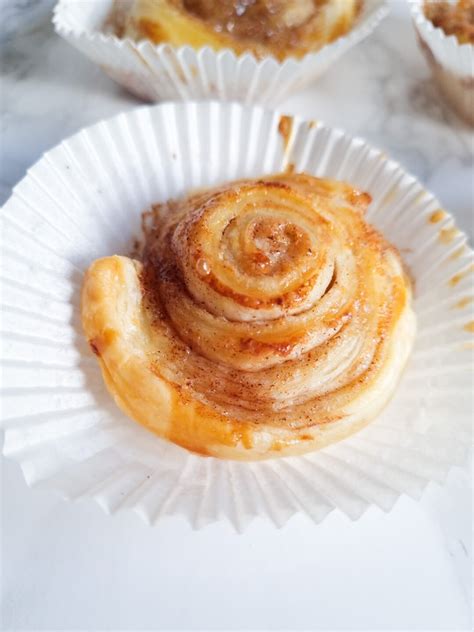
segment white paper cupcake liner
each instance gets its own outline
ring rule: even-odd
[[[95,0],[89,3],[78,0],[60,0],[55,8],[53,21],[57,32],[69,42],[96,63],[116,81],[141,98],[153,101],[168,100],[197,100],[204,99],[237,100],[247,103],[255,102],[275,104],[320,75],[345,52],[369,35],[388,12],[385,0],[364,0],[362,11],[353,29],[345,36],[339,38],[316,52],[308,54],[299,60],[292,58],[279,62],[270,56],[258,61],[252,54],[237,55],[227,48],[217,52],[208,47],[196,50],[188,46],[174,47],[166,44],[155,45],[148,41],[135,42],[127,38],[123,39],[102,32],[103,25],[112,7],[112,0]]]
[[[335,508],[356,520],[372,504],[388,512],[402,493],[418,498],[429,481],[442,482],[452,466],[463,463],[469,451],[472,426],[472,355],[474,255],[451,218],[411,175],[364,142],[322,125],[294,118],[288,145],[278,131],[280,115],[260,108],[220,103],[188,103],[141,108],[85,129],[49,152],[28,172],[1,212],[2,260],[2,339],[4,454],[20,463],[28,484],[57,490],[69,498],[93,497],[110,513],[129,506],[151,524],[168,514],[183,514],[195,528],[225,518],[241,531],[253,517],[266,517],[279,527],[298,511],[319,522]],[[312,174],[347,181],[374,196],[367,218],[399,248],[414,279],[418,334],[413,354],[395,397],[379,418],[364,430],[342,442],[306,456],[252,463],[229,462],[194,455],[153,435],[121,413],[106,390],[98,365],[82,335],[79,313],[79,293],[84,271],[95,257],[128,253],[139,230],[141,213],[153,203],[182,195],[191,189],[281,171],[290,163]]]
[[[474,126],[474,46],[470,44],[460,45],[455,35],[446,35],[442,29],[434,26],[432,22],[424,16],[424,0],[409,0],[411,10],[421,49],[430,66],[436,81],[444,95],[454,108],[469,122]]]
[[[425,17],[423,9],[424,4],[424,0],[409,0],[411,10],[414,23],[418,32],[430,49],[437,62],[453,73],[461,77],[474,77],[474,47],[469,44],[459,45],[457,38],[453,35],[446,35],[442,29],[434,26],[432,22]]]

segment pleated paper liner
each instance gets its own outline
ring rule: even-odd
[[[85,129],[46,154],[19,184],[1,213],[3,248],[2,323],[4,454],[20,463],[28,485],[57,490],[69,498],[93,497],[110,513],[129,506],[153,524],[166,514],[183,514],[195,528],[225,518],[241,531],[254,516],[267,518],[279,526],[299,511],[319,522],[335,508],[355,520],[372,504],[388,512],[402,493],[418,498],[429,481],[443,482],[451,466],[463,463],[469,451],[472,419],[473,255],[450,215],[439,208],[438,201],[398,165],[364,142],[319,123],[288,119],[289,137],[282,138],[279,114],[258,107],[213,103],[188,103],[141,108]],[[79,314],[79,294],[83,273],[94,258],[115,253],[126,254],[139,230],[141,213],[153,203],[182,195],[194,188],[281,171],[291,163],[296,170],[346,181],[374,196],[367,218],[399,248],[414,279],[418,332],[414,352],[394,398],[379,418],[364,430],[342,442],[306,456],[251,463],[231,462],[197,456],[156,437],[120,413],[106,390],[98,366],[82,335]]]
[[[278,62],[273,56],[258,60],[251,54],[237,55],[229,48],[216,52],[209,47],[196,50],[189,46],[175,47],[168,45],[155,45],[148,41],[135,42],[127,38],[120,39],[111,34],[104,33],[104,25],[113,5],[113,0],[95,0],[91,3],[80,0],[60,0],[55,8],[53,20],[57,33],[64,38],[99,66],[116,81],[141,98],[152,101],[205,99],[238,100],[246,103],[257,102],[268,104],[276,104],[320,75],[343,54],[370,34],[389,11],[385,0],[363,0],[362,10],[353,28],[347,35],[339,38],[316,52],[309,53],[300,60],[289,58],[283,62]]]
[[[412,16],[420,47],[431,69],[434,78],[441,92],[454,109],[470,124],[474,126],[474,44],[460,44],[455,36],[445,34],[441,28],[435,27],[433,23],[424,16],[424,0],[409,0]],[[453,3],[458,0],[450,0]]]

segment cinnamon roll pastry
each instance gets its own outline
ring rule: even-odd
[[[238,55],[248,50],[259,56],[272,55],[280,59],[290,56],[300,57],[309,51],[318,49],[347,32],[352,26],[359,11],[361,0],[221,0],[217,3],[213,0],[135,0],[126,21],[124,30],[121,34],[136,39],[148,39],[155,43],[167,42],[176,46],[187,45],[197,48],[208,45],[214,49],[232,48]]]
[[[303,453],[326,446],[360,429],[376,416],[392,395],[412,347],[415,329],[410,283],[396,249],[363,219],[371,197],[343,183],[315,178],[302,173],[277,175],[231,183],[157,206],[147,215],[146,244],[140,261],[118,255],[96,260],[86,273],[82,296],[82,317],[85,334],[100,363],[105,382],[118,404],[128,415],[157,434],[194,452],[225,458],[248,460]]]

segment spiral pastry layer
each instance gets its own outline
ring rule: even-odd
[[[208,46],[216,50],[229,47],[239,54],[250,51],[259,56],[272,55],[280,59],[290,56],[300,57],[311,50],[316,50],[347,32],[352,26],[360,8],[361,0],[243,0],[239,2],[231,0],[148,0],[135,0],[122,33],[134,39],[148,39],[156,43],[167,42],[177,46],[188,45],[197,48]]]
[[[363,217],[371,196],[340,182],[318,179],[302,173],[236,182],[155,207],[147,217],[147,240],[141,261],[115,256],[95,261],[86,274],[83,290],[82,315],[85,333],[100,362],[104,378],[115,399],[127,414],[163,437],[196,452],[225,458],[254,459],[301,453],[319,448],[352,434],[373,419],[392,395],[411,349],[415,328],[410,286],[397,251]]]

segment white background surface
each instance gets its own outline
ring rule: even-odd
[[[195,533],[181,520],[168,518],[156,528],[145,527],[134,514],[124,513],[112,519],[90,502],[67,503],[48,493],[28,490],[17,465],[2,460],[2,550],[3,558],[2,599],[3,628],[7,630],[204,629],[392,629],[405,630],[470,629],[472,525],[472,502],[467,473],[453,472],[445,489],[431,488],[421,504],[403,497],[388,516],[372,509],[356,524],[335,512],[318,528],[302,517],[293,519],[281,531],[257,521],[242,535],[236,535],[227,524],[217,524]],[[473,136],[440,101],[416,44],[404,1],[392,0],[392,13],[378,31],[311,88],[281,105],[280,109],[328,122],[362,136],[391,154],[431,189],[472,238],[473,198],[472,170]],[[3,76],[1,87],[1,149],[0,200],[5,201],[12,187],[42,152],[87,124],[139,104],[55,35],[37,7],[35,12],[9,13],[6,33],[20,16],[25,34],[2,42]]]

